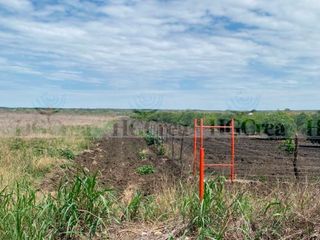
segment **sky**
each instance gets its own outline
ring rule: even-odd
[[[178,109],[239,110],[318,109],[320,104],[320,0],[180,0],[112,0],[108,1],[96,0],[0,0],[0,106],[11,107],[140,108]]]

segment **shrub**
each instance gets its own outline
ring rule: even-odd
[[[290,115],[284,112],[276,111],[278,112],[267,114],[264,120],[264,131],[267,135],[272,136],[274,136],[293,137],[296,131],[296,125],[293,117]]]
[[[298,130],[302,133],[307,134],[308,123],[309,123],[311,119],[312,119],[310,115],[305,113],[301,113],[297,115],[296,115],[294,119]]]

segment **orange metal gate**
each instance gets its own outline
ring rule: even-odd
[[[230,179],[232,183],[235,179],[235,134],[234,119],[231,120],[231,126],[207,126],[203,125],[203,117],[200,121],[200,125],[198,125],[198,119],[194,119],[194,147],[193,152],[194,156],[193,165],[193,175],[196,176],[196,171],[198,159],[197,150],[198,152],[198,129],[200,130],[199,137],[199,197],[202,202],[204,195],[205,167],[225,167],[230,168]],[[231,158],[230,163],[224,164],[226,163],[216,164],[205,164],[205,160],[204,137],[204,129],[231,129]]]

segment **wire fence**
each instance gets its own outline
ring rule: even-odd
[[[292,152],[286,152],[284,139],[269,139],[264,136],[253,136],[236,135],[235,150],[236,154],[235,161],[235,173],[237,178],[254,179],[315,179],[320,178],[320,145],[311,143],[303,136],[297,136],[295,147]],[[193,149],[193,129],[189,127],[185,127],[171,124],[155,122],[129,121],[125,124],[129,126],[125,136],[118,133],[113,136],[127,137],[131,137],[133,141],[138,137],[143,137],[143,133],[150,131],[165,144],[166,155],[170,160],[175,162],[180,165],[182,170],[188,172],[192,173]],[[206,163],[211,164],[230,162],[230,134],[218,131],[214,132],[206,130],[204,135],[205,139],[204,143],[206,151],[205,155]],[[223,175],[228,176],[229,172],[228,169],[206,169],[206,174]]]

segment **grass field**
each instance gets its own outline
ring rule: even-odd
[[[41,177],[53,167],[60,164],[70,164],[70,160],[74,159],[75,155],[88,148],[93,140],[99,137],[112,127],[112,121],[115,117],[111,115],[99,116],[100,115],[54,114],[48,122],[47,117],[36,112],[32,113],[24,113],[0,112],[0,124],[1,128],[0,137],[0,174],[1,178],[0,187],[10,186],[18,180],[33,180],[38,177]]]
[[[118,116],[111,113],[103,114],[85,114],[57,113],[49,118],[35,112],[28,113],[0,112],[1,133],[0,162],[1,185],[0,200],[0,239],[7,239],[318,239],[320,235],[320,190],[318,182],[283,182],[279,181],[269,182],[241,182],[230,185],[223,177],[213,178],[207,181],[204,201],[200,203],[198,197],[197,180],[187,177],[178,178],[172,183],[164,176],[160,180],[158,166],[154,161],[166,161],[165,153],[159,154],[152,144],[145,142],[133,143],[134,139],[123,141],[119,155],[109,156],[111,150],[106,148],[105,156],[100,156],[102,146],[121,143],[121,139],[99,140],[106,132],[110,131]],[[108,172],[91,172],[85,171],[79,174],[66,177],[54,191],[48,192],[41,188],[41,182],[45,180],[47,174],[51,172],[58,166],[73,166],[78,165],[77,159],[79,154],[81,160],[92,159],[88,154],[99,155],[93,160],[100,169],[100,162],[116,158],[122,168],[119,174],[135,176],[133,181],[151,181],[154,174],[159,180],[155,190],[147,193],[141,188],[126,188],[123,192],[100,183],[101,174],[108,178]],[[138,161],[141,167],[131,167],[130,161]],[[98,142],[98,147],[92,145],[94,141]]]

